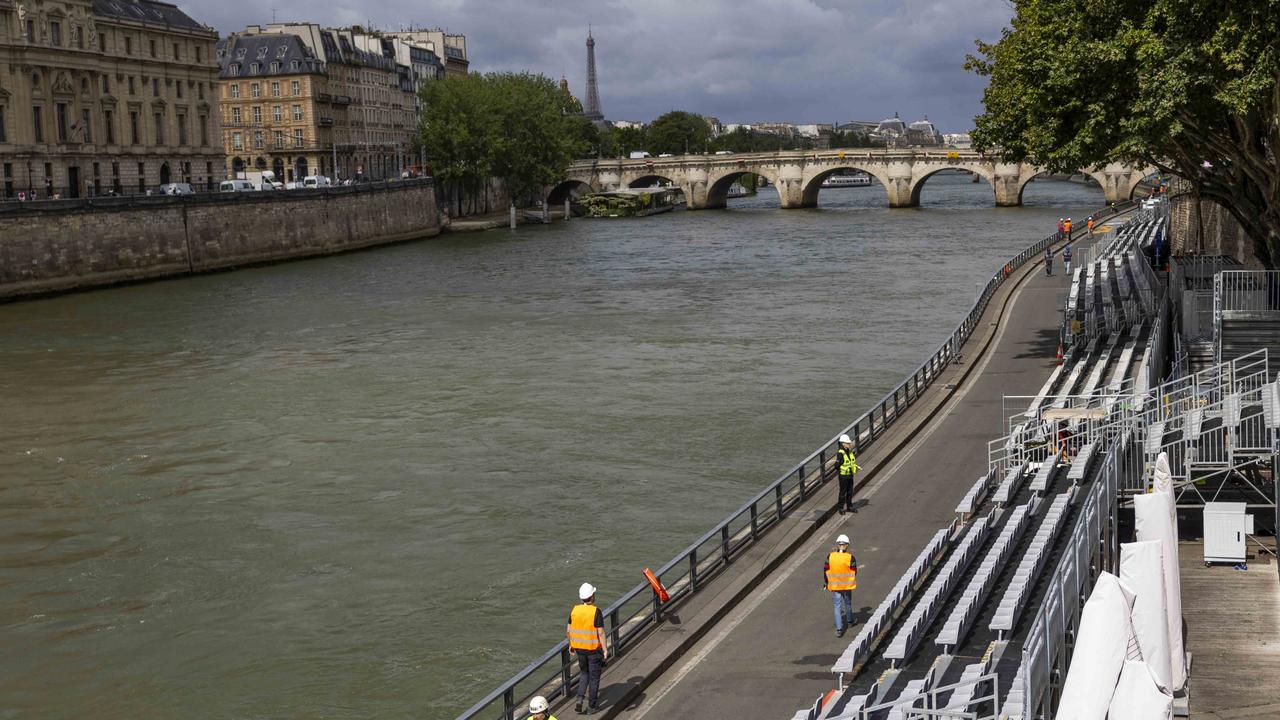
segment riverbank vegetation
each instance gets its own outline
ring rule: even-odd
[[[739,126],[732,131],[713,137],[711,127],[703,116],[684,111],[671,111],[659,117],[645,127],[607,128],[600,133],[598,147],[600,158],[625,157],[634,151],[643,151],[655,156],[668,153],[673,155],[711,153],[722,151],[737,153],[814,149],[820,144],[815,138],[782,134]],[[867,134],[854,131],[833,132],[827,139],[826,146],[834,149],[878,146]]]
[[[978,42],[978,54],[969,58],[966,67],[990,79],[973,137],[975,146],[1014,161],[1029,160],[1061,173],[1114,161],[1144,162],[1186,180],[1195,194],[1223,206],[1254,240],[1255,254],[1268,268],[1280,264],[1280,59],[1280,6],[1269,0],[1237,0],[1209,3],[1192,0],[1102,0],[1082,4],[1073,0],[1017,0],[1011,25],[994,44]]]
[[[571,97],[561,91],[549,77],[527,73],[493,73],[449,77],[442,81],[424,84],[421,94],[423,107],[417,138],[429,161],[430,169],[440,184],[446,205],[454,214],[488,211],[494,179],[500,180],[508,203],[537,194],[541,187],[559,182],[572,162],[585,154],[598,134]]]

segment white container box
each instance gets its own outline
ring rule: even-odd
[[[1246,512],[1246,503],[1205,503],[1203,514],[1204,535],[1203,556],[1206,567],[1214,562],[1242,563],[1246,561],[1246,535],[1254,533],[1253,517]]]

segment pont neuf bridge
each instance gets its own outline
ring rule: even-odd
[[[993,189],[997,206],[1020,206],[1024,186],[1046,169],[1031,164],[1002,162],[975,151],[903,149],[806,150],[724,155],[687,155],[652,158],[579,161],[569,168],[566,179],[549,190],[547,201],[554,206],[576,194],[617,190],[651,185],[656,181],[669,182],[682,190],[689,210],[725,208],[730,186],[747,173],[760,175],[776,187],[783,209],[816,207],[822,181],[839,170],[862,171],[877,179],[887,192],[889,207],[914,207],[920,204],[921,190],[928,178],[939,171],[951,169],[965,170],[983,177]],[[1153,168],[1114,163],[1103,166],[1079,170],[1095,179],[1103,189],[1107,203],[1127,201],[1141,180],[1157,171]]]

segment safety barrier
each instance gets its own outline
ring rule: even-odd
[[[973,334],[993,296],[1018,268],[1036,259],[1057,240],[1053,235],[1036,242],[1008,260],[990,279],[949,338],[920,366],[874,406],[660,568],[655,574],[669,590],[670,600],[664,605],[646,582],[638,584],[603,611],[610,646],[615,656],[622,654],[648,630],[661,620],[664,609],[693,594],[768,530],[780,523],[833,476],[838,436],[850,434],[859,453],[880,438],[960,354],[961,345]],[[573,688],[579,673],[563,640],[458,716],[458,720],[486,717],[514,720],[516,711],[534,695],[557,699]],[[1092,216],[1095,220],[1129,210],[1136,203],[1130,202],[1108,207]]]

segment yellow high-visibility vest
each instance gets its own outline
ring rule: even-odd
[[[851,450],[845,450],[843,447],[838,449],[841,460],[839,471],[840,476],[851,476],[859,470],[859,467],[856,463],[855,453]]]
[[[595,619],[597,609],[596,605],[580,604],[574,607],[571,613],[570,626],[568,631],[570,648],[574,650],[594,651],[600,648]]]
[[[828,557],[827,585],[829,590],[834,591],[851,590],[856,589],[856,571],[852,566],[853,559],[851,554],[846,552],[832,551]]]

